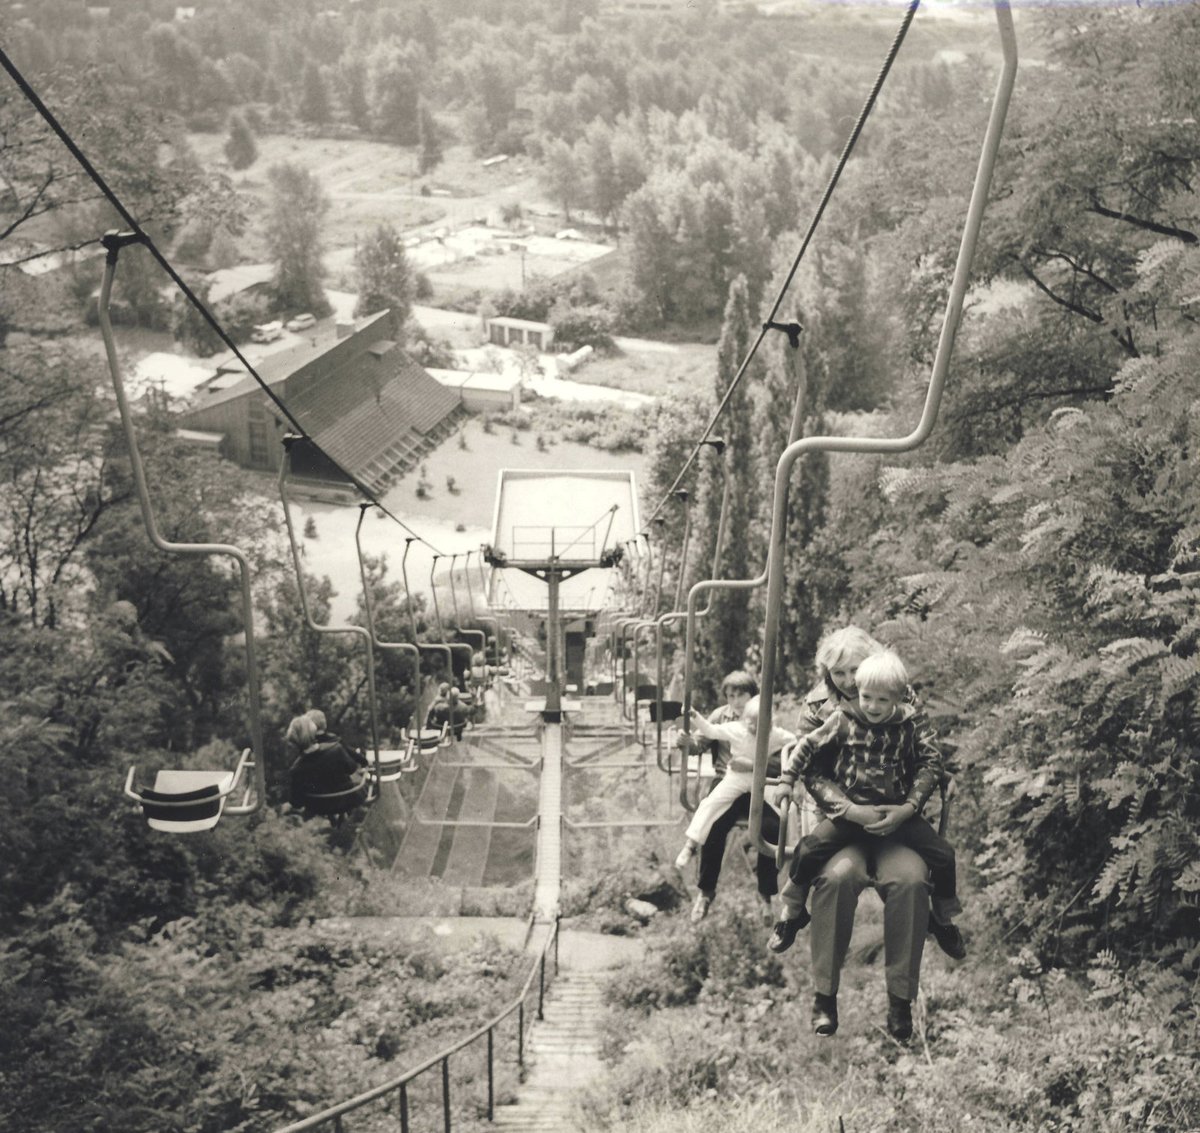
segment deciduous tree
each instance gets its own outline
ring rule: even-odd
[[[329,201],[314,175],[301,165],[283,163],[270,167],[269,178],[273,191],[266,231],[266,239],[276,270],[274,288],[276,304],[282,310],[314,313],[319,316],[329,312],[330,306],[321,285],[322,263],[321,222],[329,207]]]

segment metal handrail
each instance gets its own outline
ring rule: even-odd
[[[793,464],[808,452],[896,453],[910,451],[925,443],[936,422],[967,288],[973,258],[1017,68],[1016,40],[1008,0],[993,0],[1004,59],[980,155],[923,410],[915,429],[904,437],[888,438],[823,436],[803,438],[789,445],[778,461],[775,479],[771,531],[767,567],[768,589],[764,622],[759,725],[750,813],[750,834],[762,851],[770,854],[776,849],[762,838],[761,823],[771,723],[784,577],[783,551],[788,487]]]
[[[559,955],[560,917],[556,917],[551,930],[525,980],[520,994],[497,1015],[452,1045],[440,1051],[404,1074],[342,1102],[279,1129],[275,1133],[300,1133],[334,1122],[336,1130],[341,1128],[340,1117],[399,1090],[401,1133],[410,1133],[407,1087],[412,1080],[435,1066],[441,1065],[444,1126],[446,1133],[451,1131],[449,1058],[482,1037],[487,1036],[488,1120],[494,1120],[494,1032],[497,1026],[516,1012],[518,1016],[518,1065],[524,1067],[525,1004],[530,994],[534,978],[538,976],[538,993],[537,1020],[544,1019],[547,956],[552,944],[554,949],[554,974],[559,972]],[[527,933],[532,931],[534,922],[531,916]]]
[[[127,447],[144,526],[152,544],[165,553],[183,555],[222,555],[233,559],[238,566],[242,618],[254,785],[254,801],[225,809],[232,813],[252,813],[262,806],[266,796],[264,740],[259,677],[254,635],[254,616],[250,582],[250,567],[246,554],[235,545],[216,543],[179,543],[166,540],[158,529],[132,417],[120,369],[109,311],[113,284],[120,250],[126,244],[138,242],[138,237],[124,233],[109,232],[102,240],[107,252],[98,308],[98,318]]]

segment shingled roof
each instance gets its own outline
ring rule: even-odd
[[[378,341],[378,349],[363,349],[322,379],[289,398],[288,406],[300,424],[321,448],[344,469],[361,476],[372,460],[410,430],[422,435],[431,431],[460,404],[456,393],[440,384],[391,341]]]

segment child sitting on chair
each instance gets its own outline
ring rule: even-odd
[[[741,796],[752,789],[760,698],[754,696],[746,704],[740,719],[723,724],[712,724],[701,715],[693,714],[691,722],[696,731],[706,738],[728,743],[730,751],[729,762],[724,776],[698,805],[686,832],[686,842],[675,862],[676,868],[683,869],[704,843],[714,822]],[[795,735],[784,729],[772,727],[768,745],[769,752],[774,752],[795,741]]]
[[[795,781],[803,774],[805,785],[828,817],[798,844],[782,894],[783,919],[776,924],[767,946],[776,953],[786,950],[810,918],[806,905],[810,886],[832,856],[847,845],[869,843],[872,837],[890,837],[918,853],[930,869],[933,890],[931,932],[944,952],[961,960],[966,946],[951,918],[962,910],[956,894],[955,850],[920,815],[926,802],[942,781],[942,755],[932,741],[933,733],[923,715],[907,702],[909,676],[899,656],[889,650],[868,656],[855,670],[858,704],[840,703],[820,727],[804,736],[792,751],[775,794],[777,804],[791,797]]]

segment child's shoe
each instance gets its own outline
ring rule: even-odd
[[[696,853],[697,849],[697,845],[689,840],[680,852],[674,862],[675,868],[682,871],[687,867]]]
[[[888,1032],[897,1042],[906,1043],[911,1039],[913,1032],[913,1026],[910,1001],[894,995],[888,992],[888,1004],[887,1027]]]
[[[953,959],[958,960],[965,959],[966,949],[965,941],[961,932],[957,926],[948,921],[944,923],[931,919],[929,923],[929,931],[943,952]]]
[[[808,924],[811,918],[807,909],[801,908],[795,917],[781,920],[775,924],[767,945],[768,949],[775,953],[782,953],[791,947],[798,932]]]
[[[828,1037],[834,1035],[838,1028],[838,1013],[836,996],[816,993],[813,1002],[811,1019],[815,1034],[822,1037]]]
[[[691,923],[696,924],[703,920],[707,915],[713,899],[713,895],[701,891],[697,896],[693,904],[690,915],[690,919]]]

